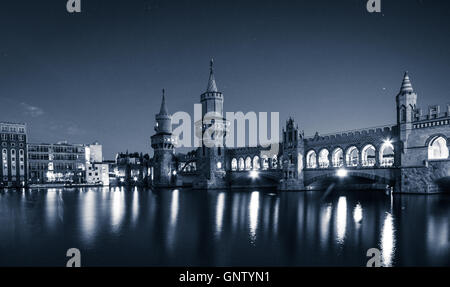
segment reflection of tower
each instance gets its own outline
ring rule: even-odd
[[[201,95],[202,115],[201,122],[196,123],[196,130],[201,138],[201,147],[197,149],[197,168],[199,176],[194,183],[194,187],[199,188],[223,188],[226,186],[225,181],[225,139],[228,123],[223,116],[223,96],[218,90],[214,76],[213,63],[211,59],[210,66],[210,72],[209,79],[206,91]]]
[[[304,147],[303,136],[299,133],[298,126],[295,126],[293,118],[289,118],[286,124],[286,130],[283,129],[283,133],[282,156],[283,159],[281,163],[283,172],[283,177],[279,185],[279,190],[299,190],[304,189],[303,178],[303,161]]]
[[[172,134],[172,129],[171,116],[168,111],[165,101],[165,95],[163,90],[162,100],[160,112],[155,116],[156,122],[155,130],[156,134],[151,137],[151,145],[154,150],[154,171],[153,184],[156,186],[169,186],[174,183],[174,179],[176,175],[176,170],[173,164],[175,138]]]

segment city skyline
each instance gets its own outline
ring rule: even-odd
[[[56,142],[62,140],[75,143],[100,142],[104,144],[106,158],[113,158],[116,153],[126,150],[151,153],[150,140],[154,124],[153,116],[159,109],[161,89],[165,87],[169,112],[184,111],[192,114],[193,102],[197,102],[207,83],[209,58],[215,58],[217,86],[225,95],[225,111],[280,112],[280,124],[292,115],[307,135],[395,123],[395,111],[393,107],[403,72],[408,70],[421,100],[418,104],[425,109],[430,104],[446,104],[450,87],[447,77],[450,60],[447,52],[450,46],[447,28],[449,23],[447,4],[433,5],[415,1],[383,4],[383,14],[369,14],[359,1],[346,1],[338,4],[332,3],[253,1],[239,3],[235,1],[207,3],[200,1],[192,4],[186,1],[145,1],[145,5],[118,1],[109,6],[96,1],[85,2],[81,15],[68,15],[56,0],[43,3],[31,3],[27,6],[8,3],[10,7],[1,11],[2,35],[5,40],[0,49],[0,109],[2,120],[27,123],[30,131],[30,142]],[[222,11],[211,19],[207,13]]]

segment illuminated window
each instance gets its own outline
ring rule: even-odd
[[[449,152],[446,139],[442,137],[435,137],[434,139],[430,141],[430,143],[428,147],[428,159],[430,160],[443,159],[447,159],[449,156]]]
[[[231,169],[234,171],[236,171],[238,167],[237,164],[237,159],[235,158],[233,158],[231,162]]]
[[[244,170],[245,168],[244,159],[243,158],[239,158],[239,170]]]
[[[245,169],[248,170],[252,169],[252,159],[249,157],[247,157],[245,161]]]
[[[369,167],[374,166],[376,161],[375,152],[375,148],[373,145],[369,144],[364,147],[362,151],[362,166]]]
[[[326,149],[322,149],[319,153],[319,167],[322,168],[328,168],[329,166],[329,161],[328,157],[329,155],[329,151]]]
[[[391,141],[388,140],[384,142],[380,149],[380,165],[383,167],[388,167],[393,166],[394,162],[394,146],[393,146]]]
[[[316,152],[313,150],[312,150],[308,152],[306,158],[307,168],[316,168],[317,166],[317,159]]]
[[[346,156],[346,160],[347,166],[357,166],[359,161],[358,156],[359,158],[359,152],[358,150],[354,145],[347,150]]]
[[[260,168],[260,158],[257,156],[256,155],[253,159],[253,169],[255,170],[259,170]]]
[[[341,148],[337,148],[333,151],[332,156],[332,161],[333,167],[342,167],[344,164],[343,150]]]

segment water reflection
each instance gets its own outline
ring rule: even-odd
[[[259,203],[259,192],[255,191],[251,193],[251,195],[249,207],[249,219],[250,237],[250,241],[255,244],[256,238],[256,231],[258,223]]]
[[[120,227],[121,222],[123,218],[125,209],[124,194],[124,188],[119,188],[119,187],[114,190],[115,191],[110,192],[111,202],[111,225],[113,232],[118,232]]]
[[[366,253],[369,248],[378,247],[381,251],[383,266],[405,266],[450,265],[450,226],[449,195],[440,195],[429,197],[401,195],[388,196],[381,192],[332,192],[326,195],[320,192],[305,192],[273,193],[262,191],[210,191],[170,190],[154,191],[135,188],[91,188],[87,189],[59,189],[0,192],[0,265],[60,265],[61,258],[68,246],[78,246],[83,251],[85,265],[185,265],[194,266],[218,265],[222,266],[269,265],[337,265],[364,266],[367,261]]]
[[[81,210],[80,213],[84,216],[80,217],[81,223],[81,228],[82,232],[81,233],[83,240],[87,245],[91,244],[94,239],[96,230],[96,223],[97,219],[96,212],[97,211],[96,204],[98,202],[97,197],[98,193],[89,189],[88,191],[83,194],[79,196],[80,204],[79,206]]]
[[[337,208],[337,215],[336,219],[337,231],[337,239],[338,243],[343,244],[345,236],[347,223],[347,200],[345,196],[341,196],[338,201]]]
[[[216,211],[216,233],[219,237],[222,230],[223,222],[223,218],[225,206],[225,202],[224,197],[225,199],[225,194],[224,192],[220,192],[217,198]]]
[[[392,215],[390,213],[386,213],[385,219],[384,220],[382,232],[380,246],[381,244],[381,250],[382,260],[383,266],[392,266],[392,260],[394,256],[394,227]]]
[[[353,214],[353,216],[355,223],[360,223],[363,217],[362,210],[362,208],[360,204],[361,203],[357,203],[357,204],[354,209]]]

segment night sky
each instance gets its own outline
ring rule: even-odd
[[[151,152],[150,137],[153,133],[154,115],[159,109],[162,88],[166,89],[167,101],[170,112],[182,110],[193,113],[193,103],[198,102],[207,85],[209,58],[214,58],[218,89],[224,93],[226,111],[280,112],[281,125],[291,115],[307,135],[395,123],[395,96],[400,88],[403,72],[408,70],[421,107],[426,110],[428,105],[450,103],[450,1],[382,0],[382,14],[368,14],[365,0],[321,1],[239,0],[215,1],[187,0],[183,1],[137,0],[82,0],[82,14],[66,13],[66,0],[0,0],[0,121],[26,122],[29,126],[29,142],[53,142],[64,140],[75,143],[87,143],[98,141],[104,145],[105,159],[112,159],[117,151]]]

